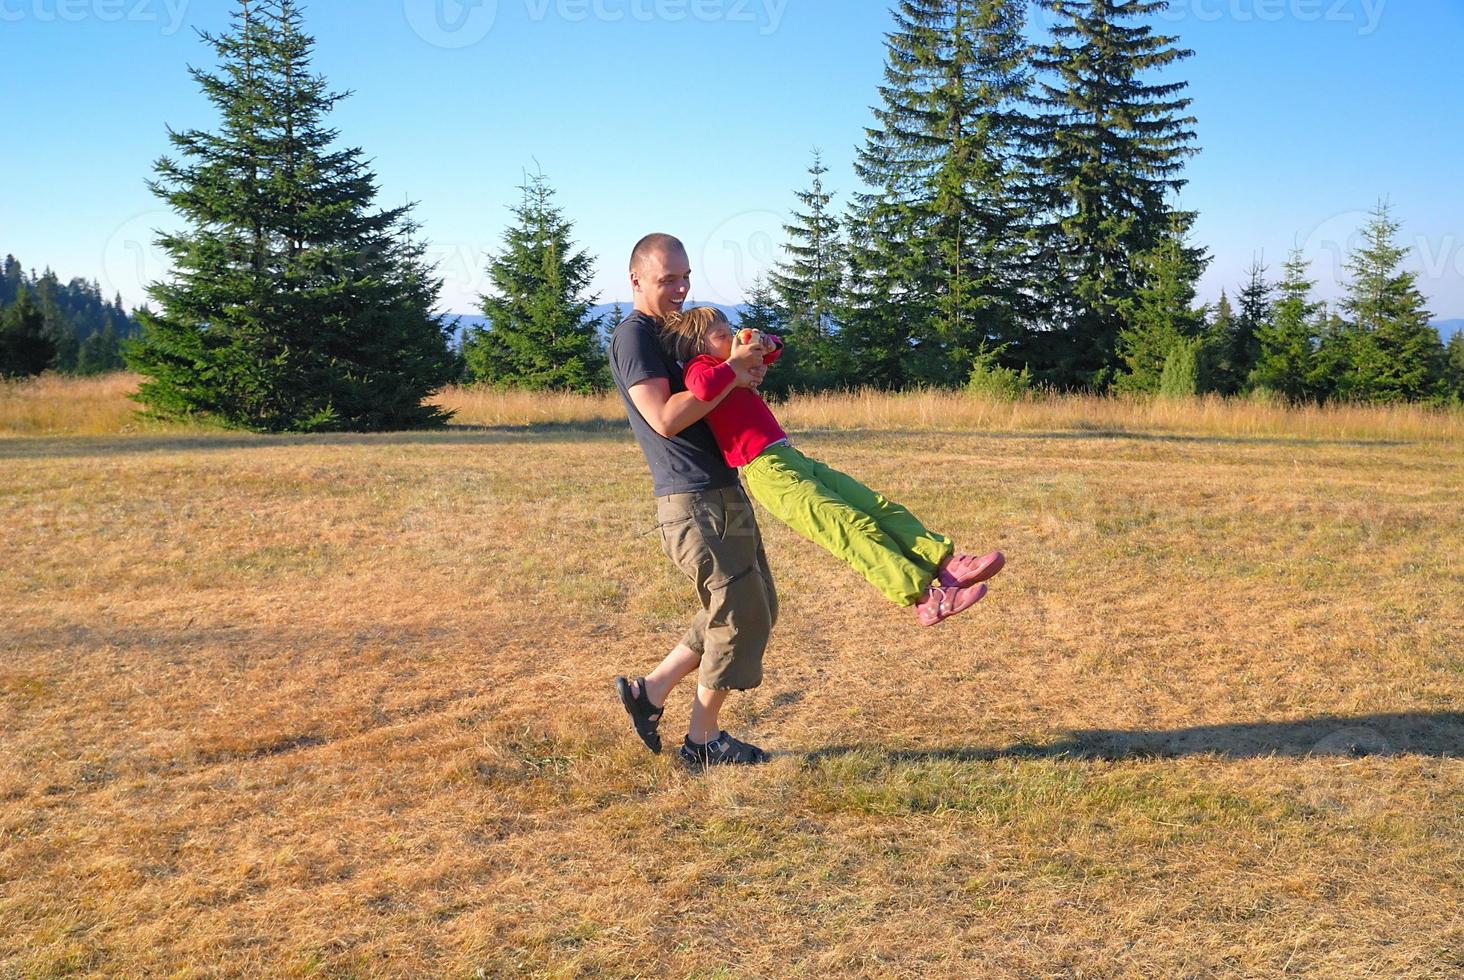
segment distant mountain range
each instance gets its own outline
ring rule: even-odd
[[[608,322],[608,318],[613,312],[616,305],[620,306],[623,315],[627,315],[633,310],[633,303],[627,302],[599,304],[592,307],[590,311],[590,318],[605,317],[604,332],[608,335],[615,325]],[[477,327],[485,327],[488,322],[487,318],[479,314],[461,314],[450,313],[441,315],[445,319],[458,319],[458,342],[467,330]],[[712,306],[722,311],[734,325],[740,322],[741,312],[745,308],[741,305],[734,306],[710,303],[694,303],[693,306]]]
[[[1464,318],[1433,321],[1432,325],[1438,330],[1445,343],[1456,333],[1464,332]],[[487,324],[487,319],[480,315],[470,314],[446,314],[447,317],[459,317],[459,334],[473,327],[480,327]],[[708,303],[698,303],[698,305],[714,306],[724,312],[732,323],[737,324],[745,307],[741,305],[734,306]],[[593,317],[606,317],[614,311],[615,303],[594,305],[589,313]],[[631,302],[620,302],[620,306],[623,314],[627,314],[634,308]],[[604,329],[607,334],[615,326],[607,322]]]

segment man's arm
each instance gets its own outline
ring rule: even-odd
[[[632,403],[652,429],[663,438],[670,439],[702,419],[726,397],[735,386],[730,386],[711,401],[702,401],[689,391],[671,394],[668,380],[664,378],[649,378],[630,387],[629,392]]]

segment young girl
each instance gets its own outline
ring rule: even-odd
[[[735,370],[726,363],[742,339],[719,310],[702,306],[668,318],[665,331],[685,372],[686,388],[702,401],[713,401],[733,388],[705,418],[729,465],[740,468],[749,493],[769,511],[800,534],[844,560],[897,605],[914,607],[919,624],[929,627],[971,607],[986,594],[985,581],[1001,570],[1005,557],[997,551],[980,558],[954,554],[953,541],[924,527],[906,508],[888,500],[857,481],[810,458],[795,448],[755,389],[734,386]],[[772,364],[783,353],[779,338],[751,331],[769,350],[764,362]]]

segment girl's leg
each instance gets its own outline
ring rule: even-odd
[[[926,585],[940,566],[954,552],[954,543],[947,536],[929,530],[904,506],[890,500],[851,477],[805,455],[810,472],[819,482],[852,507],[868,515],[896,542],[907,558],[929,572]]]
[[[804,537],[820,545],[850,565],[894,603],[908,607],[923,597],[934,575],[934,567],[910,559],[899,544],[875,519],[845,501],[809,472],[807,458],[795,451],[779,452],[777,446],[761,455],[742,470],[749,492],[773,514]]]

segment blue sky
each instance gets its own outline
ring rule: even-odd
[[[669,230],[687,241],[696,272],[695,299],[735,303],[750,280],[777,258],[782,224],[816,146],[822,149],[841,202],[855,185],[851,164],[879,84],[889,8],[875,0],[318,0],[307,8],[307,25],[318,40],[316,65],[337,88],[355,92],[331,118],[345,142],[365,148],[380,178],[383,204],[412,200],[445,279],[443,308],[468,312],[485,284],[482,257],[497,244],[525,171],[543,168],[586,249],[598,258],[595,288],[605,302],[629,297],[623,269],[630,245],[646,230]],[[1390,200],[1430,307],[1439,319],[1464,317],[1464,144],[1457,62],[1464,21],[1462,0],[1175,0],[1159,24],[1196,53],[1170,76],[1189,80],[1202,153],[1190,163],[1182,205],[1201,212],[1195,234],[1215,255],[1200,291],[1206,300],[1237,284],[1254,256],[1261,255],[1275,274],[1293,244],[1304,247],[1326,299],[1339,293],[1341,256],[1379,197]],[[167,273],[151,232],[173,221],[143,186],[154,159],[167,149],[164,127],[212,126],[213,116],[185,71],[212,58],[194,29],[221,29],[231,4],[193,0],[0,0],[0,80],[9,96],[6,147],[0,154],[0,247],[32,266],[93,278],[138,304],[146,282]]]

